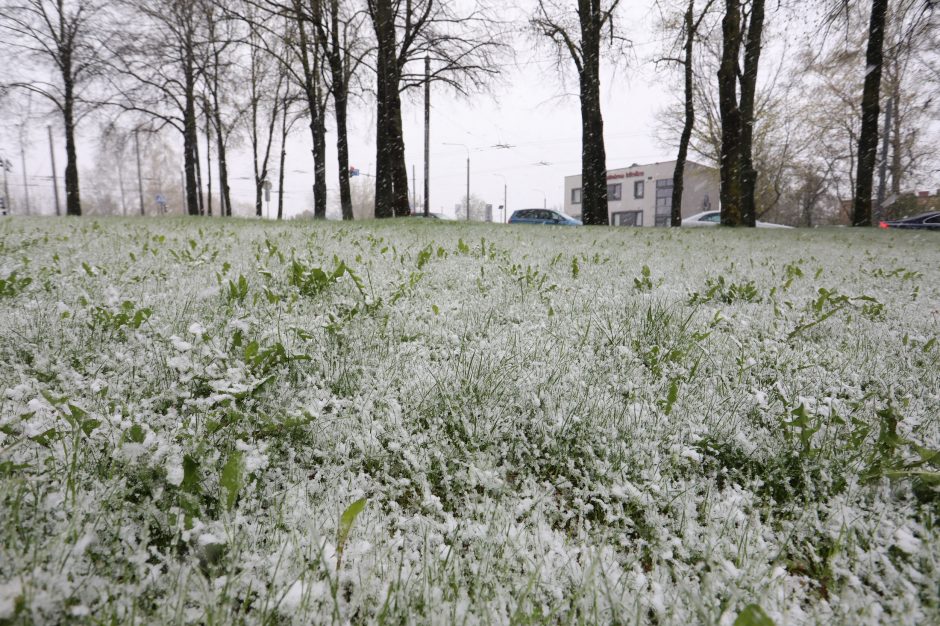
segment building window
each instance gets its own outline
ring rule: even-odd
[[[620,201],[622,197],[622,184],[615,184],[609,185],[607,187],[608,202],[613,202]]]
[[[642,180],[634,182],[634,199],[640,199],[644,198],[645,188],[645,181]]]
[[[582,204],[582,188],[574,188],[571,192],[571,204]]]
[[[655,224],[657,227],[670,225],[671,207],[673,188],[673,179],[661,179],[656,181],[656,195],[655,204],[656,208],[655,217]]]
[[[612,223],[615,226],[643,226],[643,211],[627,211],[623,212],[611,213]]]

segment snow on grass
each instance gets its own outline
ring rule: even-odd
[[[928,623],[938,620],[940,421],[940,240],[934,234],[850,230],[754,231],[510,227],[415,222],[287,224],[207,220],[6,220],[0,230],[0,621],[156,623],[709,623],[732,624],[743,610],[784,623]],[[357,517],[348,507],[362,498],[366,505]]]

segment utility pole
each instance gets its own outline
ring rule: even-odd
[[[139,199],[140,216],[145,216],[145,209],[143,192],[142,181],[142,176],[139,141],[139,132],[136,128],[134,132],[137,168]]]
[[[12,215],[12,204],[9,193],[7,174],[10,169],[12,169],[12,162],[2,158],[0,158],[0,164],[3,168],[4,176],[4,201],[7,214]]]
[[[120,193],[122,212],[122,216],[126,217],[127,213],[127,209],[125,191],[125,187],[123,173],[123,159],[119,159],[117,167],[118,171]]]
[[[425,113],[424,174],[424,214],[426,218],[429,217],[429,209],[430,205],[429,196],[429,173],[430,169],[429,164],[430,128],[430,57],[426,54],[425,63]]]
[[[466,177],[466,190],[467,188],[466,197],[466,220],[469,221],[470,219],[470,162],[469,149],[468,152],[467,160]]]
[[[61,213],[56,172],[55,157],[52,132],[51,126],[47,126],[50,150],[50,154],[52,170],[52,177],[55,201],[56,215],[60,217]]]
[[[26,169],[25,148],[21,141],[21,158],[22,172],[23,186],[25,195],[26,215],[30,215],[31,211],[28,185]]]
[[[412,190],[412,214],[416,211],[417,204],[416,196],[417,198],[416,175],[416,169],[413,163]]]
[[[880,167],[879,172],[879,183],[877,193],[876,213],[873,221],[878,224],[883,219],[884,211],[884,205],[886,193],[886,185],[888,154],[890,136],[893,112],[893,98],[887,98],[887,102],[885,110],[885,115]]]

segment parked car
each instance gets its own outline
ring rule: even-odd
[[[541,209],[521,209],[513,212],[509,219],[509,224],[545,224],[571,226],[581,226],[582,222],[579,220],[553,210]]]
[[[721,217],[720,211],[707,211],[683,218],[682,223],[682,227],[708,227],[720,225]],[[791,229],[791,226],[776,224],[767,222],[757,221],[755,225],[759,228]]]
[[[428,217],[429,219],[446,220],[452,219],[441,213],[429,212]],[[412,217],[424,218],[425,216],[423,210],[419,210],[419,211],[412,213],[411,216]]]
[[[908,229],[940,230],[940,212],[934,211],[898,220],[881,221],[878,226],[883,229],[889,229],[893,228]]]

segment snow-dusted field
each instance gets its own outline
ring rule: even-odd
[[[216,220],[6,220],[0,221],[0,622],[89,623],[732,624],[745,607],[780,624],[936,623],[940,616],[940,456],[940,235],[869,230],[745,231],[473,226],[409,220],[365,224],[224,222]]]

